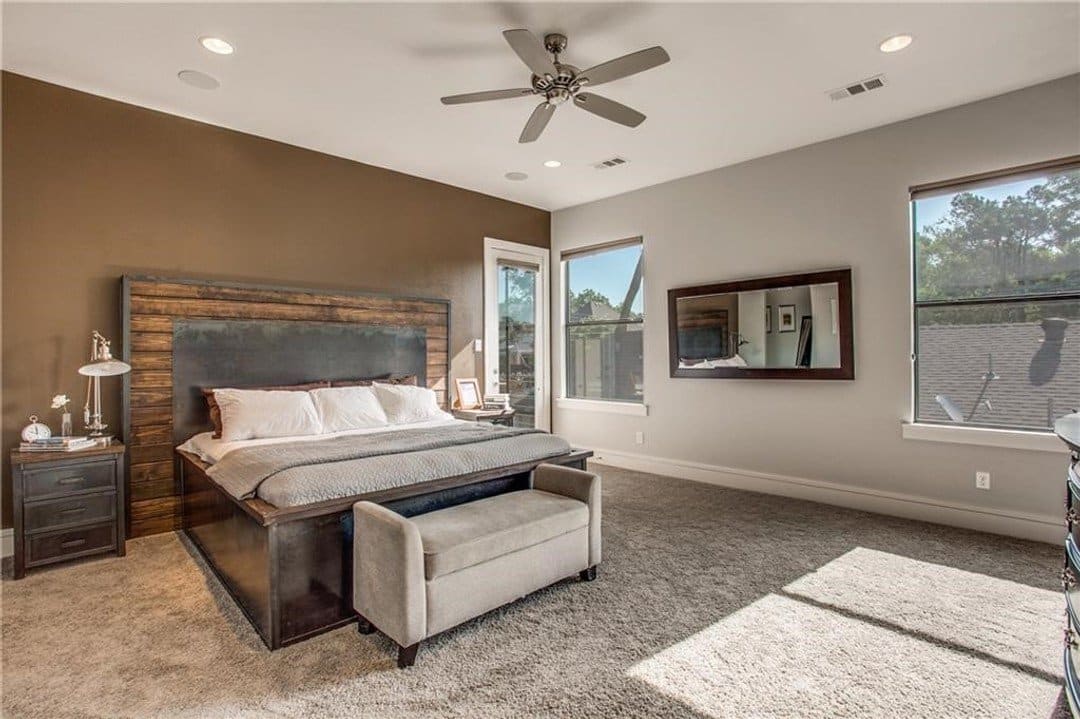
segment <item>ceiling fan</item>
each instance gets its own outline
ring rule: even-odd
[[[583,71],[571,65],[560,62],[559,57],[567,47],[567,36],[557,33],[546,34],[542,45],[532,33],[524,28],[503,31],[504,38],[533,74],[530,87],[460,94],[441,98],[442,104],[451,105],[514,98],[538,94],[546,98],[532,112],[519,138],[520,143],[534,142],[540,136],[558,106],[570,100],[579,107],[608,120],[630,127],[637,127],[646,119],[645,115],[625,105],[595,94],[581,91],[583,87],[591,87],[652,69],[669,61],[670,57],[662,47],[656,46],[626,55],[591,67]]]

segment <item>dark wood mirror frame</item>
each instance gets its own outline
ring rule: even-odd
[[[783,275],[688,287],[668,289],[669,362],[670,376],[674,378],[776,379],[825,380],[851,380],[855,379],[851,269],[842,269],[807,273]],[[680,298],[754,291],[831,283],[836,283],[838,287],[837,317],[839,326],[840,366],[812,368],[786,367],[724,367],[697,369],[680,367],[678,341],[677,302]]]

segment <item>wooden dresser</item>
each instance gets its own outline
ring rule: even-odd
[[[1066,530],[1064,567],[1062,573],[1062,583],[1065,595],[1066,613],[1065,642],[1063,658],[1066,694],[1073,717],[1080,717],[1080,624],[1080,414],[1070,414],[1055,422],[1055,432],[1070,448],[1070,463],[1067,471],[1065,504]]]
[[[14,535],[14,579],[22,578],[27,569],[102,553],[113,553],[122,557],[125,552],[124,444],[115,443],[110,446],[69,453],[44,453],[12,452]]]

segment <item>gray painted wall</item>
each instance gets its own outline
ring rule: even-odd
[[[553,213],[553,258],[560,250],[641,235],[645,245],[645,389],[648,417],[601,413],[555,406],[554,429],[577,445],[837,483],[856,488],[915,495],[935,502],[1060,517],[1065,458],[1062,454],[902,439],[901,422],[910,415],[910,255],[908,186],[1080,153],[1080,74],[1027,89]],[[853,267],[857,380],[852,382],[754,381],[668,378],[665,290],[679,286],[845,266]],[[974,490],[973,472],[991,470],[993,490]],[[561,377],[561,332],[553,333],[554,377]],[[557,272],[552,297],[562,296]],[[644,445],[633,442],[636,430],[644,432]]]

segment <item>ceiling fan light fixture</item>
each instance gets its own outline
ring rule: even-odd
[[[234,53],[234,47],[228,42],[221,38],[209,36],[204,36],[199,38],[199,43],[207,50],[216,54],[223,55],[229,55]]]
[[[893,53],[898,52],[910,46],[913,41],[913,36],[906,34],[898,34],[885,39],[880,43],[879,48],[882,53]]]
[[[532,95],[542,99],[530,115],[518,139],[521,144],[534,142],[540,137],[557,107],[565,104],[574,105],[606,120],[631,128],[638,127],[646,118],[644,114],[605,97],[580,92],[583,86],[591,87],[640,73],[671,61],[663,47],[655,46],[625,55],[591,67],[583,71],[560,60],[567,46],[567,37],[559,33],[546,34],[542,43],[527,29],[513,29],[502,32],[504,37],[516,55],[531,71],[531,87],[475,92],[442,97],[441,103],[451,105],[509,99]],[[561,166],[557,160],[543,163],[549,168]]]
[[[557,160],[548,160],[543,163],[543,165],[548,168],[558,168],[563,164]]]

